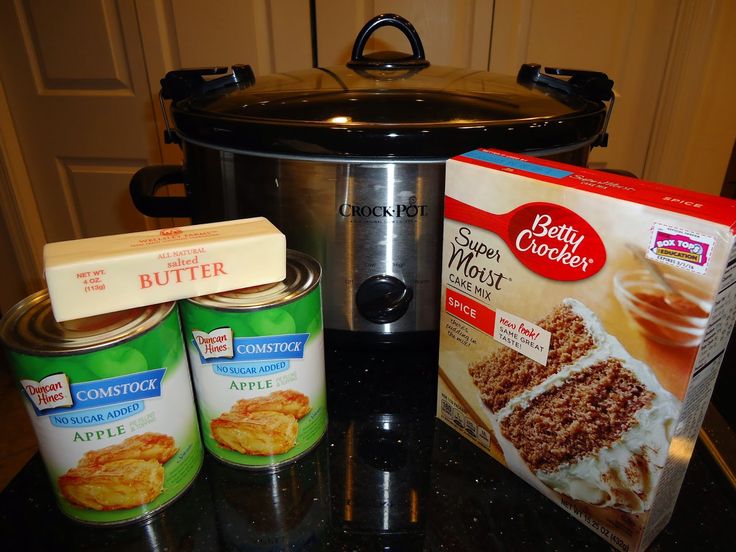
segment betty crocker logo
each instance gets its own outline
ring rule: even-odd
[[[599,235],[587,221],[572,211],[560,205],[539,202],[525,204],[505,214],[492,214],[449,197],[445,198],[445,217],[472,225],[495,233],[504,240],[518,260],[531,271],[550,279],[564,281],[577,281],[593,276],[604,266],[606,259],[605,247]]]

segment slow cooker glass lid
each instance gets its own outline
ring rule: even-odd
[[[483,146],[529,152],[591,145],[603,131],[609,108],[599,99],[609,93],[613,82],[600,72],[557,70],[562,79],[540,74],[539,66],[524,64],[516,78],[482,71],[432,65],[425,57],[420,38],[410,23],[395,14],[384,14],[368,22],[357,36],[350,61],[343,67],[320,68],[256,77],[249,66],[233,66],[231,75],[221,76],[226,67],[170,72],[163,81],[162,95],[173,100],[172,112],[179,137],[190,143],[255,153],[336,156],[444,158]],[[405,34],[413,53],[381,52],[365,54],[364,49],[370,35],[381,26],[394,26]]]
[[[213,119],[226,118],[265,124],[281,122],[296,125],[321,125],[329,128],[337,124],[364,126],[377,124],[399,126],[410,124],[427,126],[454,126],[470,124],[524,126],[539,121],[594,116],[605,110],[603,105],[574,95],[556,94],[521,85],[512,77],[484,72],[471,72],[440,67],[429,67],[416,74],[400,79],[381,78],[381,71],[366,72],[362,75],[350,70],[331,71],[313,70],[257,78],[254,87],[233,86],[205,95],[196,95],[176,105],[178,110]]]

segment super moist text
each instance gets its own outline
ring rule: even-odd
[[[486,265],[490,262],[499,264],[501,260],[500,251],[473,237],[471,229],[463,226],[459,228],[458,233],[450,243],[451,251],[447,268],[455,272],[450,274],[450,281],[455,285],[475,294],[487,297],[489,289],[500,291],[504,282],[511,280],[501,272],[494,270]]]

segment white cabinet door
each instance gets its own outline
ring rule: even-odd
[[[187,66],[251,64],[259,74],[308,67],[311,61],[308,1],[302,0],[219,0],[215,3],[190,0],[79,0],[71,3],[40,0],[0,1],[0,201],[2,243],[10,243],[15,258],[7,261],[17,272],[2,275],[0,305],[6,306],[19,300],[18,288],[30,292],[43,286],[41,250],[45,242],[126,232],[187,222],[186,220],[150,219],[135,211],[128,189],[131,176],[142,166],[164,162],[177,163],[182,158],[177,147],[161,143],[163,124],[158,99],[159,81],[168,70]]]
[[[125,0],[87,0],[75,2],[50,2],[39,0],[0,2],[0,73],[11,118],[2,120],[4,125],[13,124],[22,157],[5,161],[10,164],[23,163],[28,174],[46,241],[56,241],[140,229],[145,226],[144,217],[136,212],[128,199],[128,182],[136,169],[159,157],[145,68],[134,4]]]
[[[250,64],[256,74],[266,74],[305,68],[311,66],[309,11],[309,3],[303,0],[219,0],[215,3],[198,0],[167,0],[168,25],[174,29],[169,46],[175,54],[175,60],[179,67],[197,67],[221,65]],[[143,9],[146,1],[138,3]]]
[[[586,0],[531,0],[520,2],[513,0],[496,0],[490,67],[492,71],[514,73],[521,63],[532,62],[547,66],[602,71],[614,80],[616,98],[608,130],[610,138],[608,147],[593,149],[590,166],[623,169],[642,176],[651,132],[666,65],[678,4],[669,0],[619,0],[615,2],[590,2]]]
[[[320,66],[332,66],[343,65],[350,59],[353,45],[360,30],[370,19],[379,14],[392,13],[402,16],[412,24],[422,41],[426,58],[434,65],[487,69],[493,12],[493,0],[369,0],[350,2],[335,0],[315,0],[316,12],[319,62]],[[411,48],[403,34],[397,29],[387,27],[376,31],[366,47],[366,51],[389,50],[411,53]]]
[[[162,138],[165,127],[158,98],[161,78],[169,71],[182,68],[225,66],[240,64],[251,65],[256,75],[268,74],[308,68],[312,60],[309,4],[308,0],[219,0],[215,3],[198,0],[135,0],[145,56],[151,96],[163,163],[180,163],[182,154],[177,146],[164,144]]]

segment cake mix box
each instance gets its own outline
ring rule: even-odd
[[[645,548],[670,519],[736,317],[736,201],[624,177],[484,148],[457,157],[447,162],[437,416],[620,550],[633,551]]]

